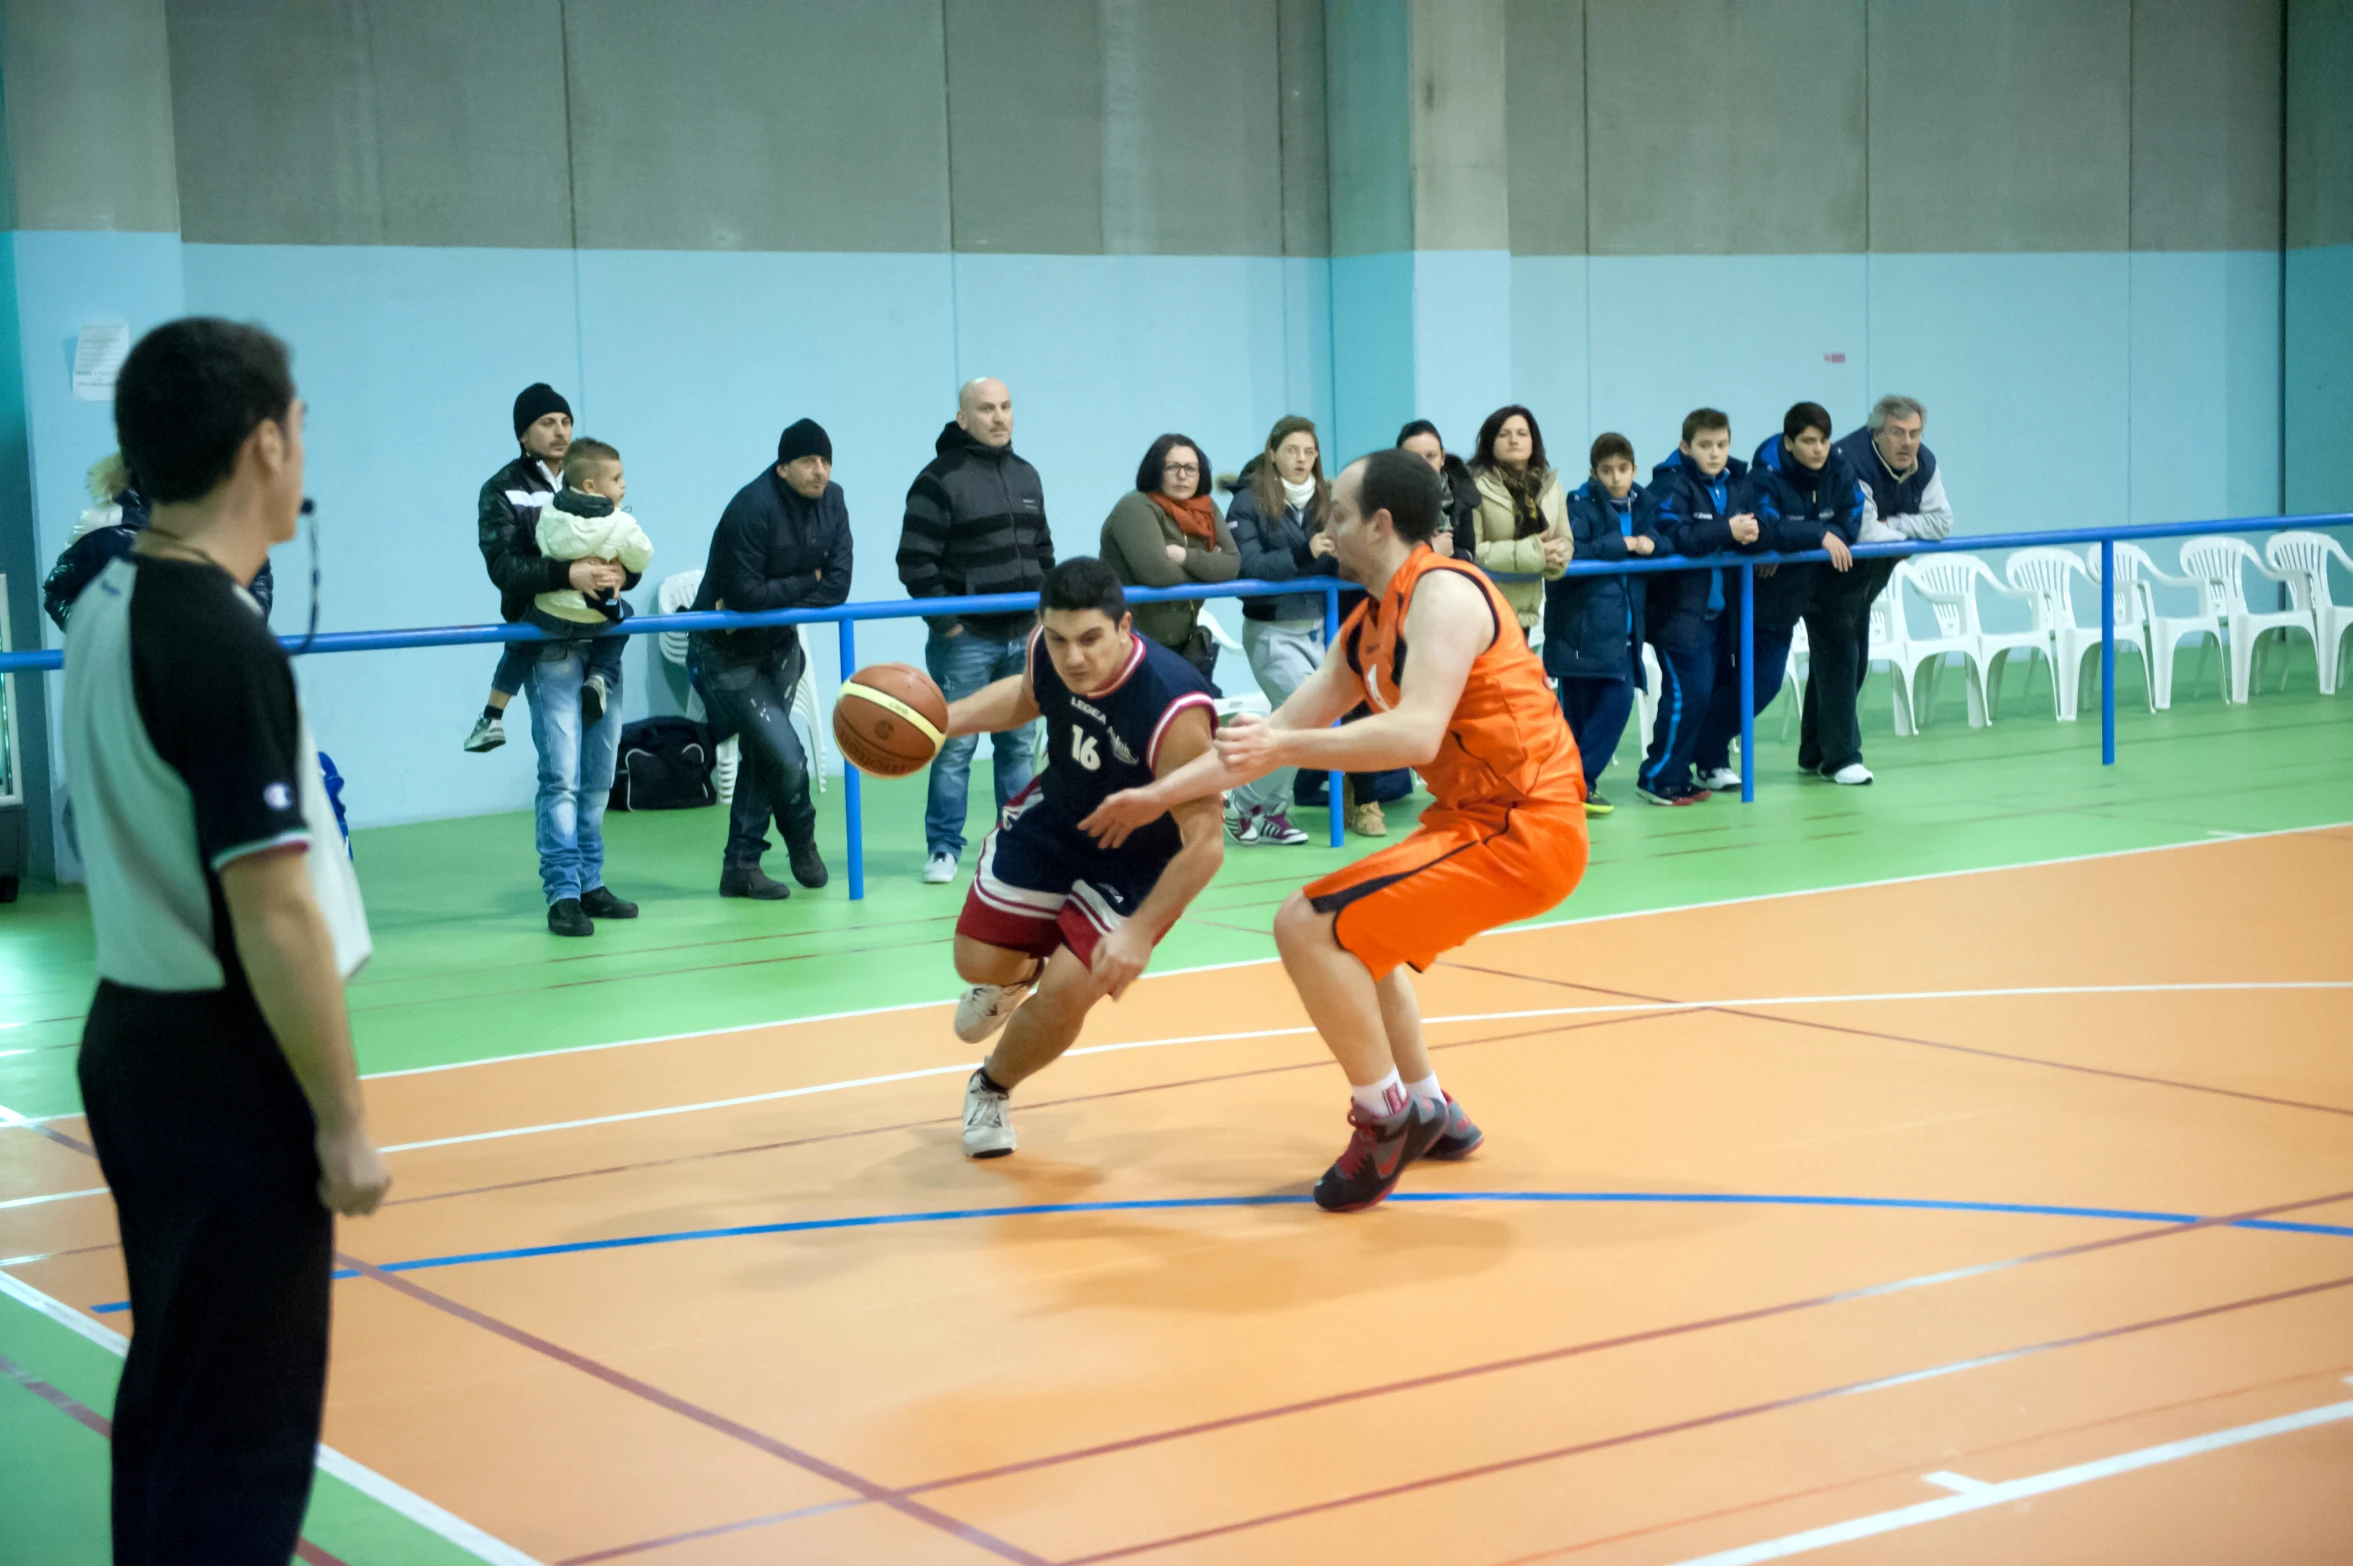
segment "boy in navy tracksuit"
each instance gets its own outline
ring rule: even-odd
[[[1854,563],[1848,548],[1858,539],[1862,517],[1861,491],[1849,466],[1831,446],[1831,417],[1819,404],[1801,401],[1785,414],[1783,432],[1761,445],[1748,471],[1762,529],[1761,548],[1777,552],[1828,550],[1834,558],[1827,564],[1803,563],[1761,568],[1754,589],[1754,650],[1753,711],[1763,713],[1783,686],[1795,624],[1830,594]],[[1731,742],[1739,733],[1738,626],[1736,611],[1720,620],[1715,682],[1693,760],[1700,787],[1737,789],[1740,775],[1729,764]]]
[[[1638,777],[1638,793],[1650,803],[1671,806],[1698,803],[1708,795],[1691,780],[1692,760],[1717,676],[1719,627],[1727,619],[1737,637],[1737,612],[1725,615],[1725,585],[1720,570],[1659,572],[1646,587],[1645,631],[1658,656],[1662,680],[1653,735]],[[1716,409],[1702,407],[1686,417],[1678,451],[1655,467],[1648,497],[1661,550],[1696,557],[1756,548],[1763,532],[1746,464],[1730,457],[1729,417]]]
[[[1646,583],[1656,578],[1636,574],[1558,578],[1546,583],[1543,658],[1547,672],[1557,680],[1561,707],[1577,744],[1585,771],[1587,815],[1607,815],[1614,808],[1597,790],[1598,779],[1613,758],[1644,677],[1640,661]],[[1613,431],[1595,440],[1588,459],[1592,476],[1568,497],[1567,508],[1577,560],[1604,561],[1650,556],[1660,547],[1644,489],[1634,482],[1636,470],[1631,442]]]

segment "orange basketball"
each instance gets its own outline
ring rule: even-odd
[[[949,707],[943,693],[923,671],[901,662],[860,668],[841,688],[833,712],[834,737],[843,756],[863,772],[896,779],[919,771],[934,759],[945,737]]]

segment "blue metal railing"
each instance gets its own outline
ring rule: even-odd
[[[2113,527],[2068,529],[1852,546],[1857,559],[2087,543],[2100,545],[2102,764],[2116,761],[2115,702],[2114,545],[2119,542],[2213,534],[2353,526],[2352,512]],[[1037,593],[850,603],[824,608],[749,612],[696,612],[631,617],[613,628],[617,634],[634,635],[833,623],[839,626],[839,658],[844,679],[857,668],[854,626],[861,621],[1036,610]],[[1759,566],[1827,562],[1826,550],[1785,553],[1761,552],[1698,557],[1660,556],[1613,562],[1572,561],[1563,576],[1637,575],[1692,570],[1735,570],[1739,576],[1742,801],[1754,800],[1754,580]],[[552,639],[527,623],[323,633],[279,638],[292,653],[352,652]],[[1339,599],[1356,586],[1328,576],[1280,582],[1251,581],[1126,590],[1136,603],[1317,594],[1323,597],[1326,644],[1337,636]],[[850,897],[864,896],[862,809],[858,769],[844,762]],[[0,673],[62,668],[62,649],[0,652]],[[1336,848],[1344,843],[1341,772],[1329,774],[1330,842]],[[1498,581],[1532,578],[1499,575]]]

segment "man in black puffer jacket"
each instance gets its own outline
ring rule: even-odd
[[[1037,592],[1055,561],[1038,473],[1011,450],[1013,420],[1009,392],[1001,381],[979,377],[960,389],[958,415],[938,436],[936,458],[919,473],[908,494],[897,561],[900,578],[911,598]],[[928,672],[951,702],[1022,671],[1034,613],[929,617]],[[967,780],[978,737],[948,740],[931,766],[926,817],[927,861],[922,879],[931,885],[952,882],[965,841]],[[1000,809],[1028,784],[1033,770],[1025,728],[992,736],[995,795]]]

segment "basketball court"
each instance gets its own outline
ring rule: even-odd
[[[2353,1372],[2353,1059],[2345,1054],[2351,825],[1506,930],[1446,956],[1422,988],[1443,1074],[1490,1134],[1467,1164],[1417,1166],[1384,1209],[1336,1219],[1304,1195],[1342,1137],[1332,1070],[1275,963],[1249,960],[1157,975],[1091,1019],[1079,1050],[1016,1100],[1021,1153],[981,1165],[958,1156],[957,1095],[971,1058],[932,1003],[376,1074],[367,1091],[400,1182],[381,1215],[344,1228],[327,1441],[341,1459],[543,1562],[1441,1560],[1460,1563],[2163,1558],[2318,1560],[2352,1554]],[[112,1217],[70,1114],[4,1130],[6,1288],[92,1336],[129,1330]],[[58,1412],[103,1417],[20,1366]]]

